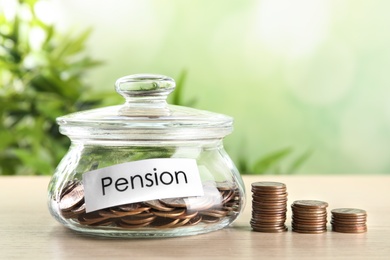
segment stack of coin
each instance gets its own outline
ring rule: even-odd
[[[59,211],[63,218],[71,220],[83,225],[91,226],[118,227],[126,229],[147,228],[173,228],[185,226],[192,226],[202,223],[206,224],[217,223],[227,218],[234,217],[239,213],[241,205],[241,196],[236,185],[228,182],[218,182],[212,185],[208,183],[203,183],[204,196],[198,197],[192,197],[160,199],[120,205],[86,213],[84,194],[84,187],[82,183],[77,181],[70,181],[64,187],[59,197]]]
[[[332,226],[332,230],[336,232],[349,233],[362,233],[367,231],[366,221],[367,217],[366,211],[361,209],[347,208],[340,208],[331,210],[332,218],[331,222]]]
[[[292,210],[292,231],[300,233],[307,233],[312,234],[325,232],[327,229],[327,209],[328,203],[322,201],[312,200],[299,200],[294,202],[291,206]]]
[[[251,226],[254,231],[274,233],[287,231],[285,224],[287,208],[287,195],[286,188],[285,184],[277,182],[256,182],[252,184],[252,218],[250,222]]]

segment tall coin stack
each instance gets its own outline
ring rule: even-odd
[[[312,200],[299,200],[294,202],[291,206],[292,210],[292,231],[300,233],[307,233],[311,234],[322,233],[327,230],[327,209],[328,203],[322,201]]]
[[[277,182],[256,182],[252,184],[252,218],[250,222],[251,226],[254,231],[274,233],[287,231],[285,224],[287,208],[287,195],[286,188],[285,184]]]
[[[331,226],[332,224],[332,230],[336,232],[349,233],[362,233],[367,231],[366,221],[367,219],[367,215],[365,210],[350,208],[341,208],[337,209],[334,209],[331,211],[332,215]]]

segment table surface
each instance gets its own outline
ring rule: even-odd
[[[200,235],[174,238],[152,239],[107,239],[84,236],[69,230],[57,222],[49,213],[46,202],[46,193],[49,177],[0,177],[0,259],[84,259],[88,257],[110,259],[126,258],[145,259],[157,258],[162,259],[255,259],[266,258],[285,259],[390,259],[390,176],[384,175],[358,176],[293,176],[258,176],[243,176],[247,191],[247,203],[244,211],[233,225],[222,230]],[[289,232],[279,233],[263,233],[251,231],[249,223],[251,216],[251,183],[258,181],[276,181],[286,183],[289,196],[289,206],[294,200],[309,199],[328,201],[330,210],[334,208],[349,207],[365,209],[368,215],[368,232],[359,234],[350,234],[331,232],[329,224],[327,233],[319,234],[299,234],[291,231],[291,210],[288,211],[286,224],[289,228]]]

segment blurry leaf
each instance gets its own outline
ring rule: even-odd
[[[311,156],[312,152],[311,150],[308,150],[298,157],[287,170],[286,172],[289,173],[293,173]]]
[[[84,98],[89,95],[88,87],[83,78],[87,70],[102,63],[84,55],[85,43],[91,31],[87,30],[75,36],[69,34],[65,35],[59,33],[53,25],[45,24],[34,12],[34,7],[38,0],[20,0],[15,2],[16,10],[16,17],[8,20],[0,9],[0,117],[0,174],[51,174],[69,147],[70,142],[68,138],[60,134],[55,120],[58,116],[77,111],[80,107],[87,109],[101,105],[101,99]],[[44,38],[39,48],[30,49],[29,30],[38,29],[44,33]]]
[[[18,149],[13,149],[12,151],[16,156],[19,160],[20,159],[23,164],[24,165],[29,167],[36,173],[40,175],[45,174],[50,174],[52,167],[50,161],[43,160],[45,159],[40,156],[36,156],[40,154],[33,154],[27,151],[28,150]]]
[[[196,101],[196,99],[194,98],[188,101],[184,101],[183,95],[184,87],[185,84],[184,84],[187,77],[187,71],[185,70],[183,70],[179,76],[177,81],[176,82],[176,87],[174,92],[170,94],[170,103],[174,105],[184,106],[191,107],[195,105]]]
[[[285,148],[285,149],[272,153],[263,158],[259,159],[254,165],[252,171],[257,174],[264,173],[268,171],[274,166],[278,164],[282,159],[292,152],[292,148]]]

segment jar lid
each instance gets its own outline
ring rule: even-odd
[[[60,132],[73,140],[79,139],[90,140],[193,140],[222,138],[232,132],[232,125],[233,119],[229,116],[191,108],[167,104],[167,96],[175,89],[175,81],[171,78],[162,75],[144,74],[137,74],[119,78],[115,84],[116,91],[126,99],[125,103],[121,105],[78,112],[57,118],[57,122],[60,126]]]

